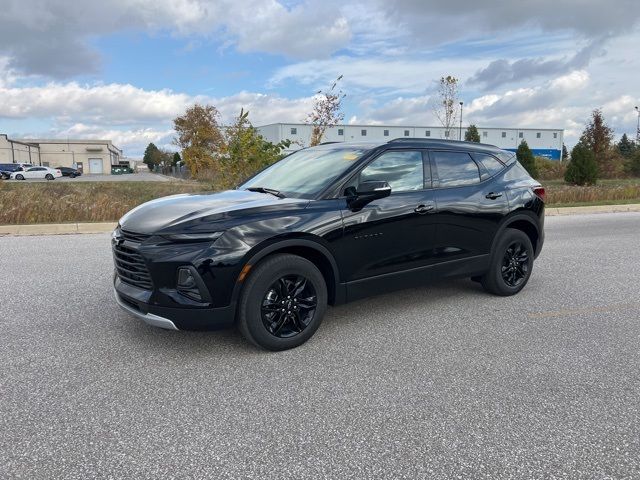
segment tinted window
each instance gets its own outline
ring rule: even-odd
[[[478,154],[474,153],[473,156],[476,161],[483,165],[491,176],[495,175],[503,169],[504,165],[494,157],[490,155],[486,154]]]
[[[422,153],[418,151],[390,151],[383,154],[372,162],[360,172],[359,183],[366,181],[375,180],[388,182],[392,189],[392,193],[406,191],[423,189],[425,181],[423,163]]]
[[[507,164],[515,155],[515,153],[507,151],[501,151],[496,154],[499,159],[504,163]]]
[[[480,182],[480,175],[478,167],[469,154],[460,152],[432,152],[432,156],[437,167],[440,187],[452,187],[476,184]]]
[[[505,181],[512,181],[526,179],[531,178],[525,168],[517,161],[516,161],[514,165],[507,171],[504,177]]]
[[[368,151],[369,147],[355,148],[336,148],[333,145],[300,150],[279,161],[257,174],[238,188],[243,189],[251,187],[263,187],[275,189],[290,197],[311,198],[332,183],[335,178],[352,166],[355,161]]]

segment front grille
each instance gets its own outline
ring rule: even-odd
[[[117,273],[122,281],[142,289],[148,290],[152,290],[152,283],[150,275],[144,260],[135,247],[130,243],[125,244],[122,241],[114,243],[113,247],[114,261]],[[130,235],[142,236],[148,238],[147,236],[122,231],[122,237],[127,240],[137,241],[131,238]]]
[[[133,232],[122,229],[120,229],[120,232],[121,238],[134,242],[140,243],[144,241],[150,237],[152,235],[137,233]]]

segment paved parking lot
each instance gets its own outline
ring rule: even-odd
[[[111,264],[108,235],[0,238],[2,273],[0,277],[0,478],[296,478],[640,478],[640,238],[640,213],[547,218],[547,242],[527,288],[517,297],[500,298],[487,295],[474,283],[464,279],[390,294],[331,309],[323,325],[311,342],[291,352],[267,353],[252,348],[234,332],[195,333],[154,330],[117,309],[110,288]]]
[[[148,171],[143,171],[133,174],[111,175],[91,175],[87,174],[75,178],[65,177],[61,177],[52,181],[56,182],[110,182],[146,181],[155,182],[180,181],[179,180],[168,176],[152,173]],[[21,183],[40,182],[49,182],[45,179],[27,179],[20,181]],[[0,180],[0,181],[17,182],[19,180]]]

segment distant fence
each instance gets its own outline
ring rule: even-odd
[[[188,168],[184,165],[179,166],[171,166],[165,167],[157,166],[154,168],[154,172],[169,176],[176,178],[187,180],[192,178]]]

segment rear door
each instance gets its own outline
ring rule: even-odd
[[[501,220],[508,212],[508,203],[500,173],[504,166],[494,157],[483,159],[483,155],[461,151],[439,151],[433,150],[429,152],[431,158],[434,174],[435,194],[438,207],[438,228],[435,242],[438,262],[468,258],[489,254],[494,236]],[[492,163],[496,168],[491,173],[484,165],[484,161]]]
[[[391,196],[373,201],[359,210],[343,209],[344,234],[339,251],[342,276],[348,282],[358,281],[372,277],[393,273],[426,265],[431,261],[435,234],[433,216],[435,204],[431,181],[431,171],[426,152],[418,149],[399,149],[385,151],[367,165],[348,185],[355,187],[363,181],[375,180],[388,182],[392,189]]]

